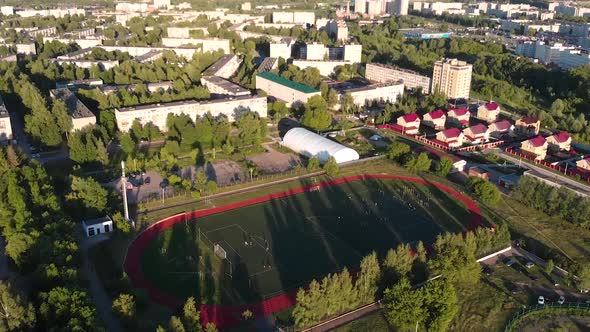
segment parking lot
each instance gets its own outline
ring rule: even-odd
[[[525,306],[539,304],[539,296],[543,296],[543,301],[545,304],[558,302],[561,296],[564,297],[563,301],[568,302],[584,302],[589,300],[588,296],[580,292],[572,286],[567,286],[565,280],[553,272],[549,275],[545,272],[543,267],[538,266],[524,257],[519,255],[507,257],[503,257],[494,262],[487,262],[489,265],[484,264],[484,272],[483,281],[505,294],[515,302],[524,307]]]

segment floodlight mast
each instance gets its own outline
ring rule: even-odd
[[[125,174],[125,162],[121,160],[122,174],[122,178],[121,176],[122,184],[122,194],[123,198],[124,214],[125,220],[127,221],[131,220],[129,218],[128,203],[127,196],[126,179],[127,181]]]

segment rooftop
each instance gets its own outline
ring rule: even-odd
[[[215,75],[215,73],[221,69],[226,65],[235,57],[237,58],[237,56],[235,55],[224,55],[218,60],[204,71],[203,74],[204,76],[209,75]]]
[[[101,217],[93,219],[85,220],[83,221],[84,225],[89,226],[100,224],[102,224],[105,222],[112,222],[112,219],[108,216],[103,216],[105,217]]]
[[[452,138],[456,138],[460,136],[461,135],[461,131],[459,129],[455,128],[449,128],[451,129],[447,129],[442,132],[443,134],[447,139]]]
[[[235,93],[249,93],[250,91],[244,88],[239,85],[222,78],[217,76],[206,76],[208,77],[204,77],[201,79],[207,81],[212,84],[216,85],[227,91]]]
[[[234,101],[248,100],[251,99],[266,98],[261,96],[255,95],[250,95],[246,96],[240,96],[232,97],[224,99],[218,99],[198,100],[192,99],[173,102],[165,103],[159,103],[119,108],[115,110],[119,112],[124,112],[146,110],[163,107],[189,106],[192,105],[204,105],[209,104],[224,103]]]
[[[485,105],[486,109],[491,110],[495,110],[499,108],[499,105],[498,104],[494,102],[489,102],[491,103],[486,103]]]
[[[421,120],[420,119],[417,113],[412,113],[404,115],[402,117],[406,123],[413,122]]]
[[[277,58],[267,57],[263,59],[263,60],[260,64],[257,69],[258,72],[266,72],[272,70],[272,69],[277,61],[278,60]]]
[[[493,125],[495,125],[496,129],[501,130],[508,130],[513,125],[507,120],[502,120],[494,123]]]
[[[5,118],[9,116],[7,109],[3,100],[1,96],[0,97],[0,118]]]
[[[69,89],[65,88],[61,88],[59,89],[53,89],[49,91],[54,98],[62,100],[65,104],[68,111],[71,117],[75,119],[81,118],[96,117]]]
[[[164,52],[161,50],[150,50],[150,51],[146,53],[135,57],[135,60],[141,63],[142,62],[148,61],[152,58],[158,56],[159,56]]]
[[[453,112],[455,116],[460,116],[469,115],[470,113],[468,108],[466,107],[461,107],[459,108],[453,108],[449,109],[449,113]]]
[[[521,119],[519,121],[524,123],[528,125],[533,124],[537,124],[535,123],[539,122],[538,118],[530,116],[526,116],[528,117],[524,117]]]
[[[489,128],[485,125],[480,123],[473,126],[469,127],[470,131],[474,134],[484,134],[488,129]]]
[[[431,118],[434,119],[438,119],[444,117],[446,114],[443,110],[439,109],[428,113]]]
[[[543,136],[539,135],[540,136],[537,136],[528,140],[528,141],[532,146],[537,147],[543,146],[546,142],[546,140]]]
[[[570,138],[570,137],[569,133],[562,131],[558,133],[553,135],[552,137],[554,138],[556,142],[561,143],[567,142]]]
[[[273,73],[269,72],[266,72],[256,75],[263,78],[288,87],[299,91],[305,93],[315,93],[320,91],[309,86],[289,80]]]
[[[407,69],[401,68],[395,66],[382,64],[378,63],[368,63],[371,65],[377,66],[394,70],[407,73],[425,77],[427,78],[431,78],[418,73],[418,72]]]

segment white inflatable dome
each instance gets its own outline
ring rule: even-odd
[[[298,153],[303,155],[309,158],[313,157],[317,157],[322,164],[326,162],[330,157],[334,157],[337,163],[341,163],[359,159],[359,154],[354,150],[312,132],[303,128],[293,128],[288,131],[283,138],[283,145]]]

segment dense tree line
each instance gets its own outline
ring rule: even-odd
[[[519,201],[525,205],[544,212],[551,216],[558,216],[567,221],[585,228],[590,228],[590,199],[579,196],[571,190],[564,188],[558,188],[544,183],[530,176],[523,176],[516,187],[511,194],[511,197]]]
[[[66,215],[50,178],[43,167],[37,162],[27,163],[3,148],[0,154],[0,212],[2,216],[0,226],[3,236],[6,241],[6,253],[21,274],[28,274],[32,276],[30,295],[33,294],[38,315],[35,321],[22,297],[11,296],[0,288],[3,297],[8,296],[20,304],[22,316],[2,316],[3,324],[10,326],[22,326],[24,331],[26,326],[34,325],[38,330],[90,330],[101,329],[89,296],[84,289],[82,277],[79,273],[81,259],[77,243],[74,236],[79,226]]]
[[[401,331],[417,325],[425,326],[430,330],[445,331],[458,310],[458,290],[476,286],[480,279],[480,265],[476,261],[476,257],[509,244],[510,236],[506,225],[499,225],[495,229],[481,228],[465,234],[442,234],[438,236],[429,257],[422,242],[418,243],[415,249],[406,244],[401,244],[395,249],[390,249],[381,261],[374,252],[363,258],[360,264],[360,269],[355,279],[346,268],[341,272],[329,275],[320,281],[313,280],[305,290],[301,288],[297,294],[297,302],[293,312],[296,326],[300,328],[313,325],[329,317],[345,312],[374,301],[383,294],[383,301],[385,314],[389,322]],[[439,274],[443,276],[437,280],[427,283],[425,287],[415,290],[411,286],[425,281],[430,277]]]

